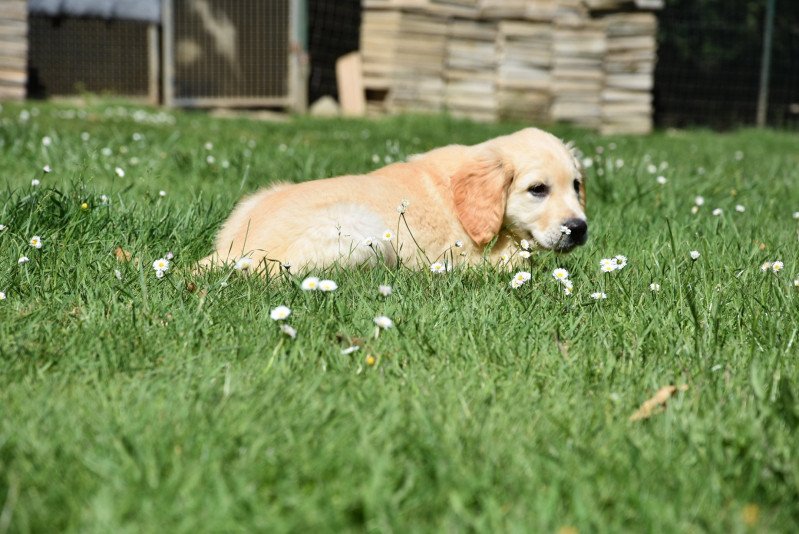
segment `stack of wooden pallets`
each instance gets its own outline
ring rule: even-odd
[[[446,81],[446,91],[445,95],[446,109],[454,116],[471,118],[476,120],[489,121],[498,119],[498,94],[496,88],[497,78],[495,74],[497,58],[496,48],[497,27],[495,21],[458,19],[450,20],[448,28],[446,61],[444,74]]]
[[[502,20],[498,26],[498,44],[497,89],[501,117],[525,120],[548,121],[551,116],[551,105],[553,92],[552,79],[552,62],[553,30],[551,22],[534,22],[523,20]]]
[[[604,60],[605,79],[602,94],[602,111],[601,130],[605,133],[615,133],[619,132],[642,133],[651,130],[653,76],[656,50],[656,41],[655,36],[657,21],[652,13],[620,13],[609,15],[603,19],[606,25],[607,50]]]
[[[662,0],[363,0],[364,9],[361,44],[368,109],[374,112],[415,111],[444,111],[478,120],[493,120],[504,117],[539,122],[564,121],[609,132],[643,132],[651,130],[651,92],[656,50],[657,20],[649,10],[662,7]]]
[[[26,92],[28,43],[27,45],[28,23],[27,1],[23,0],[1,0],[0,5],[0,100],[9,99],[24,99]]]
[[[606,51],[606,41],[603,21],[599,19],[592,18],[581,0],[558,0],[558,8],[554,24],[553,63],[552,73],[553,79],[553,99],[552,118],[557,121],[563,121],[598,129],[601,119],[601,96],[604,80],[603,62]]]

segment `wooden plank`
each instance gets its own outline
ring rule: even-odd
[[[339,97],[342,113],[346,116],[364,116],[366,112],[366,104],[364,86],[362,59],[359,52],[353,52],[340,57],[336,63],[336,72]]]

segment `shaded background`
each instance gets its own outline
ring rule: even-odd
[[[655,123],[661,127],[702,125],[722,129],[742,125],[751,125],[755,122],[760,74],[766,0],[667,0],[664,9],[659,12],[658,59],[655,75]],[[772,45],[771,77],[767,123],[771,126],[799,128],[799,0],[777,0]]]

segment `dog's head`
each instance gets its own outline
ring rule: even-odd
[[[451,183],[457,215],[468,235],[480,246],[487,244],[505,227],[520,239],[532,239],[539,247],[561,251],[568,251],[587,242],[588,230],[585,209],[585,188],[579,165],[571,149],[554,136],[538,129],[528,128],[513,134],[497,138],[473,147],[474,156],[467,159],[451,179]]]

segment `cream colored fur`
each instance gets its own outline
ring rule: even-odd
[[[240,201],[218,234],[214,253],[200,262],[200,267],[211,267],[234,262],[243,257],[251,257],[259,268],[275,272],[281,263],[290,265],[293,271],[324,267],[336,262],[351,266],[381,262],[395,265],[399,257],[404,265],[421,268],[446,256],[458,262],[481,262],[486,244],[499,236],[487,259],[495,262],[521,239],[527,239],[544,248],[557,247],[561,236],[560,226],[567,219],[585,219],[584,200],[574,190],[574,180],[581,179],[578,166],[568,147],[555,137],[538,129],[529,128],[513,134],[496,138],[474,146],[452,145],[414,156],[406,162],[392,164],[365,175],[351,175],[293,184],[278,184],[258,192]],[[528,190],[533,184],[545,183],[551,192],[546,199],[534,198]],[[407,226],[401,221],[397,208],[404,200],[408,203],[405,215]],[[386,229],[394,235],[391,241],[381,239]],[[457,241],[464,243],[462,248],[453,248]]]

